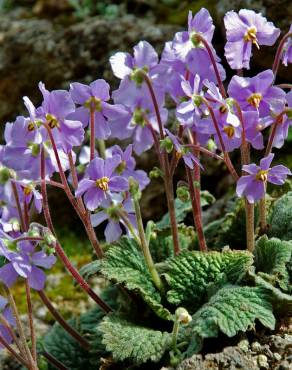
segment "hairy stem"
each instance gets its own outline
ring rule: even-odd
[[[33,308],[32,304],[30,287],[27,280],[26,279],[25,286],[26,290],[27,310],[28,314],[30,331],[31,345],[31,351],[33,359],[35,363],[37,362],[36,343],[36,338],[34,326],[33,313]]]
[[[90,160],[91,162],[94,158],[95,154],[95,109],[92,107],[90,107]]]
[[[56,369],[61,370],[69,370],[69,369],[53,356],[49,353],[46,351],[41,351],[39,354],[46,358],[46,360],[56,368]]]
[[[36,367],[32,368],[31,365],[22,357],[24,356],[19,355],[7,342],[1,334],[0,336],[0,341],[1,345],[7,349],[15,359],[28,369],[36,369],[34,368]]]
[[[283,50],[285,43],[288,39],[290,37],[292,37],[292,32],[289,32],[285,34],[281,40],[277,49],[273,65],[272,69],[274,74],[274,81],[275,81],[279,66]]]
[[[66,332],[74,338],[81,346],[87,350],[91,347],[88,341],[84,338],[70,325],[68,323],[62,316],[59,312],[53,305],[50,301],[50,300],[42,289],[38,293],[42,301],[55,319],[63,328]]]
[[[136,216],[137,223],[140,240],[140,245],[147,265],[153,281],[156,287],[161,291],[163,287],[162,282],[158,273],[156,269],[149,249],[149,245],[147,243],[145,234],[143,224],[140,207],[138,199],[134,196],[134,199],[133,199]]]

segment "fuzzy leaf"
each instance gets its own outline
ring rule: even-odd
[[[113,315],[107,315],[97,328],[102,334],[102,342],[108,351],[112,353],[114,360],[121,361],[126,360],[130,360],[137,364],[144,363],[148,361],[158,362],[164,354],[171,346],[171,333],[163,332],[140,326]]]
[[[255,263],[258,274],[268,281],[274,285],[278,284],[280,288],[286,291],[289,290],[289,276],[287,266],[291,259],[292,251],[292,241],[281,241],[280,239],[274,238],[268,239],[265,235],[257,241],[255,251]]]
[[[291,191],[284,195],[275,202],[270,215],[269,220],[270,228],[267,235],[279,238],[282,240],[292,240],[292,193]]]
[[[234,336],[240,331],[244,332],[254,326],[256,320],[258,320],[265,326],[273,330],[276,322],[273,314],[269,296],[269,291],[261,287],[248,287],[230,286],[221,289],[200,309],[196,312],[190,325],[192,329],[192,337],[188,352],[188,356],[199,350],[203,338],[218,337],[219,330],[230,337]]]
[[[95,260],[83,266],[82,267],[79,272],[85,280],[87,280],[92,276],[98,274],[100,271],[101,265],[101,261],[99,260]]]
[[[193,251],[183,252],[176,257],[168,260],[169,269],[165,275],[167,281],[171,289],[167,293],[167,297],[170,303],[177,305],[184,304],[196,309],[202,302],[212,288],[227,282],[231,283],[235,283],[239,281],[252,264],[253,260],[253,255],[246,251],[229,251],[220,252],[210,252],[204,253],[197,251]]]
[[[161,305],[161,296],[152,282],[152,279],[144,260],[142,253],[138,248],[140,248],[135,241],[127,238],[122,238],[118,244],[111,247],[106,253],[105,259],[102,262],[101,273],[107,278],[115,282],[124,284],[127,289],[137,291],[143,299],[159,317],[167,320],[171,320],[171,315],[169,311]]]
[[[59,324],[55,324],[42,341],[41,347],[62,362],[68,369],[77,370],[84,369],[91,370],[95,370],[99,363],[99,359],[107,354],[104,346],[101,342],[101,334],[96,332],[96,327],[98,323],[104,315],[102,311],[98,308],[89,311],[82,315],[81,315],[79,319],[72,319],[68,322],[91,341],[94,352],[87,351],[80,346],[78,342],[69,335]],[[56,370],[52,365],[48,364],[48,370]]]
[[[192,212],[192,208],[191,201],[184,202],[177,198],[175,200],[175,208],[177,223],[183,222],[188,213]],[[201,198],[201,206],[203,207],[211,204],[215,202],[215,199],[213,195],[207,191],[202,191],[200,192]],[[162,229],[170,227],[170,220],[169,213],[168,213],[163,216],[163,218],[156,224],[157,228]]]

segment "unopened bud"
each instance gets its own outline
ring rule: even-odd
[[[3,185],[11,178],[11,174],[9,169],[5,167],[2,167],[0,170],[0,184]]]
[[[56,242],[57,241],[55,236],[49,231],[44,233],[44,242],[49,246],[55,246]]]
[[[173,143],[169,137],[168,137],[164,138],[164,139],[160,141],[160,147],[161,149],[165,149],[167,153],[171,153],[173,149]]]
[[[209,139],[207,143],[207,149],[213,152],[215,152],[217,148],[216,144],[213,139]]]
[[[154,167],[150,172],[149,175],[151,179],[156,179],[162,177],[163,177],[163,173],[158,167]]]
[[[141,192],[139,188],[139,183],[132,177],[130,177],[129,180],[129,189],[130,193],[134,199],[140,199],[141,197]]]
[[[190,195],[188,187],[184,185],[177,187],[176,194],[177,194],[177,198],[179,198],[182,202],[186,202],[190,200]]]
[[[178,322],[184,325],[185,325],[189,324],[192,320],[192,318],[191,316],[185,308],[181,307],[179,307],[175,312],[175,317]]]

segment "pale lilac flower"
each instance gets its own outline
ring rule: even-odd
[[[19,276],[27,280],[30,286],[31,287],[36,290],[40,290],[44,288],[46,276],[41,268],[50,269],[56,261],[56,258],[53,254],[49,255],[43,250],[36,251],[36,247],[33,243],[24,241],[18,243],[16,250],[9,250],[6,246],[13,242],[9,237],[6,241],[1,238],[0,245],[0,255],[4,256],[8,263],[4,264],[0,269],[0,279],[6,286],[11,287],[16,281]]]
[[[115,155],[119,155],[121,157],[121,161],[120,165],[116,168],[116,172],[120,175],[128,180],[132,176],[139,184],[140,191],[142,190],[149,184],[150,180],[147,175],[145,171],[139,170],[135,170],[136,162],[133,156],[133,145],[129,144],[124,152],[120,146],[116,145],[106,150],[107,158],[111,157]]]
[[[283,49],[282,60],[283,63],[287,68],[288,64],[292,63],[292,36],[290,36],[286,42]],[[288,32],[291,33],[292,33],[292,23]]]
[[[200,35],[207,41],[214,56],[221,79],[224,80],[226,76],[223,68],[219,62],[220,61],[211,43],[214,32],[214,28],[213,21],[208,11],[203,7],[193,18],[191,10],[189,13],[188,20],[188,31],[180,32],[176,33],[173,42],[173,48],[178,59],[185,63],[190,71],[194,74],[198,74],[203,79],[207,79],[215,82],[216,78],[213,66],[210,60],[210,57],[205,47],[202,43],[197,41],[196,36]]]
[[[121,163],[121,157],[117,155],[104,160],[97,157],[92,160],[87,167],[84,179],[79,182],[78,188],[76,191],[76,197],[82,196],[84,193],[84,202],[89,210],[93,211],[106,199],[110,196],[110,192],[121,192],[128,189],[128,181],[123,177],[115,175],[114,172],[119,164]]]
[[[237,76],[233,76],[228,87],[228,92],[230,96],[237,100],[243,110],[258,110],[260,117],[263,117],[268,115],[275,110],[279,110],[279,107],[284,108],[285,102],[285,92],[280,88],[273,86],[274,75],[271,70],[266,70],[251,78],[246,78]]]
[[[110,135],[110,128],[107,122],[107,118],[113,116],[119,108],[119,106],[112,105],[106,102],[110,100],[110,92],[109,94],[110,86],[104,79],[97,79],[89,85],[75,82],[70,85],[70,93],[73,100],[80,107],[77,107],[75,112],[66,117],[74,120],[74,119],[82,122],[84,128],[90,123],[90,110],[94,110],[95,133],[95,137],[99,139],[107,139]]]
[[[57,146],[61,148],[66,152],[70,151],[74,146],[78,146],[84,141],[84,130],[80,121],[68,119],[68,116],[75,111],[75,105],[69,93],[64,90],[55,90],[50,92],[46,89],[44,84],[40,81],[39,88],[43,96],[43,101],[41,106],[38,110],[38,116],[44,121],[46,121],[51,130],[57,145]]]
[[[260,167],[253,163],[248,165],[244,165],[242,169],[249,174],[247,175],[241,176],[237,183],[236,192],[239,197],[245,196],[248,200],[250,204],[261,199],[264,195],[267,182],[278,185],[283,185],[288,175],[292,175],[291,174],[290,170],[286,167],[282,165],[277,165],[271,168],[270,165],[275,155],[271,153],[260,161]]]
[[[225,46],[225,56],[231,68],[239,70],[240,69],[245,68],[249,69],[249,64],[252,53],[252,46],[255,45],[258,49],[260,45],[265,45],[272,46],[280,35],[280,30],[274,26],[272,22],[268,22],[261,14],[257,14],[253,10],[241,9],[238,13],[231,11],[227,12],[224,18],[224,22],[227,35],[227,42]]]
[[[0,311],[1,313],[10,325],[10,326],[15,327],[16,325],[16,321],[14,316],[13,315],[11,308],[9,307],[7,299],[1,296],[0,297]],[[1,322],[0,327],[0,333],[1,337],[3,337],[8,344],[10,344],[14,341],[8,329]],[[0,343],[0,349],[4,347]]]
[[[117,208],[124,213],[129,220],[133,226],[134,230],[137,230],[135,213],[131,198],[127,198],[127,199],[123,201],[114,199],[110,202],[109,201],[103,202],[101,206],[101,210],[91,215],[91,222],[94,227],[99,226],[102,222],[107,221],[107,225],[104,232],[107,243],[111,243],[117,240],[121,237],[123,231],[120,225],[121,223],[126,230],[129,237],[133,237],[124,222],[119,216],[116,211]]]
[[[179,142],[178,138],[167,129],[165,129],[166,132],[168,137],[171,141],[173,143],[177,158],[182,158],[186,166],[187,166],[191,169],[195,168],[194,167],[194,164],[199,165],[202,169],[202,167],[199,161],[191,151],[190,148],[184,146]]]

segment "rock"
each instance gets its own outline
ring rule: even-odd
[[[267,357],[264,355],[259,355],[257,359],[258,364],[261,370],[262,369],[268,369],[269,367],[268,360],[267,362]]]
[[[260,343],[258,342],[253,342],[251,346],[252,351],[255,352],[260,352],[261,348],[262,348]]]

